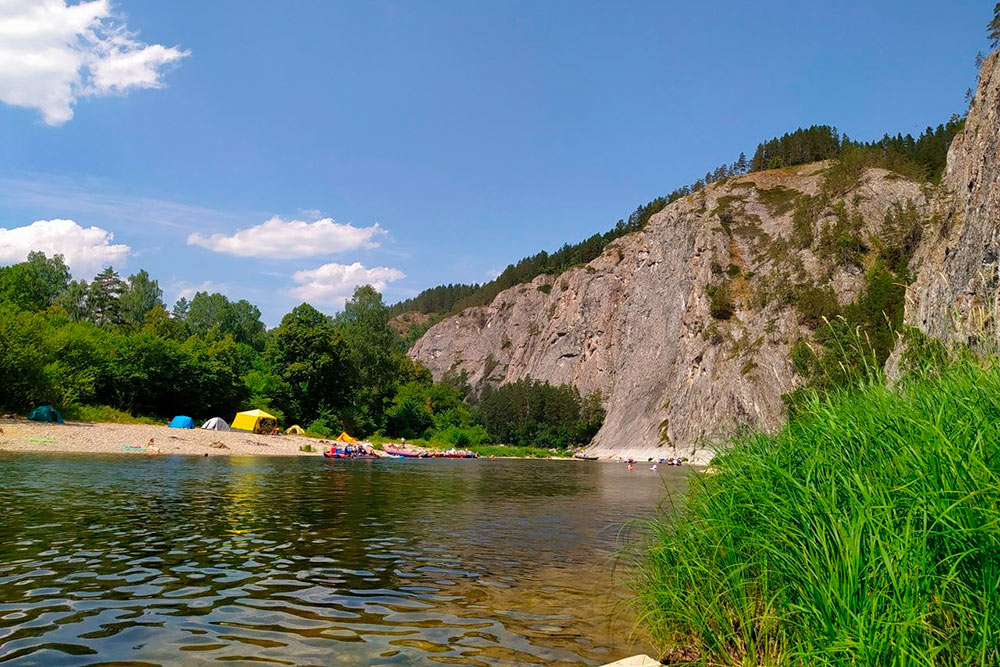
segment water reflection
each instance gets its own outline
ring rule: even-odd
[[[314,459],[169,457],[159,459],[2,455],[0,469],[0,661],[53,665],[113,661],[178,664],[226,661],[290,664],[598,664],[626,655],[627,618],[608,618],[614,599],[607,563],[623,520],[653,511],[667,485],[682,485],[681,470],[627,472],[621,466],[573,462],[474,461],[383,461],[327,462]]]

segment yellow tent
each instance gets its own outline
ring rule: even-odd
[[[247,411],[238,413],[232,423],[231,428],[235,430],[252,431],[256,431],[261,419],[268,419],[277,421],[277,418],[259,409]]]
[[[339,442],[354,443],[358,442],[356,438],[354,438],[345,432],[342,432],[335,441]]]
[[[298,425],[294,425],[286,429],[286,434],[293,434],[300,435],[305,433],[304,429],[303,429]]]

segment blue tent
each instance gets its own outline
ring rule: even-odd
[[[27,419],[40,422],[56,423],[61,424],[63,423],[63,419],[58,410],[50,406],[40,406],[31,411],[31,412],[27,417]]]
[[[175,416],[168,425],[169,427],[175,428],[194,429],[194,424],[192,418],[185,416]]]

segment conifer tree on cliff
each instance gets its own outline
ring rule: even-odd
[[[988,35],[991,41],[991,45],[994,49],[1000,42],[1000,2],[996,2],[994,9],[994,16],[988,26]]]

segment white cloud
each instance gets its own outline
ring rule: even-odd
[[[164,67],[177,62],[190,53],[178,48],[140,42],[113,13],[110,0],[91,0],[70,5],[64,0],[0,0],[0,100],[10,105],[39,109],[46,124],[59,125],[73,118],[73,107],[80,98],[122,93],[134,88],[158,88],[163,86],[161,75]]]
[[[328,217],[311,223],[299,220],[284,220],[276,216],[259,225],[238,231],[232,235],[214,234],[207,238],[196,232],[188,236],[188,245],[200,246],[213,251],[244,257],[295,258],[325,255],[362,248],[373,248],[378,246],[377,237],[387,233],[376,223],[368,227],[356,227],[350,224],[338,223]]]
[[[397,269],[386,267],[367,268],[356,262],[349,265],[329,263],[312,270],[297,271],[293,275],[293,279],[297,286],[289,290],[290,294],[309,302],[340,306],[351,296],[355,288],[362,285],[371,285],[377,290],[381,292],[388,282],[396,281],[405,277],[404,273]]]
[[[131,251],[129,245],[113,244],[113,232],[97,227],[83,228],[72,220],[54,219],[36,221],[28,225],[9,229],[0,227],[0,264],[11,264],[24,261],[30,251],[42,251],[47,255],[62,254],[75,277],[89,279],[107,265],[124,262]]]

